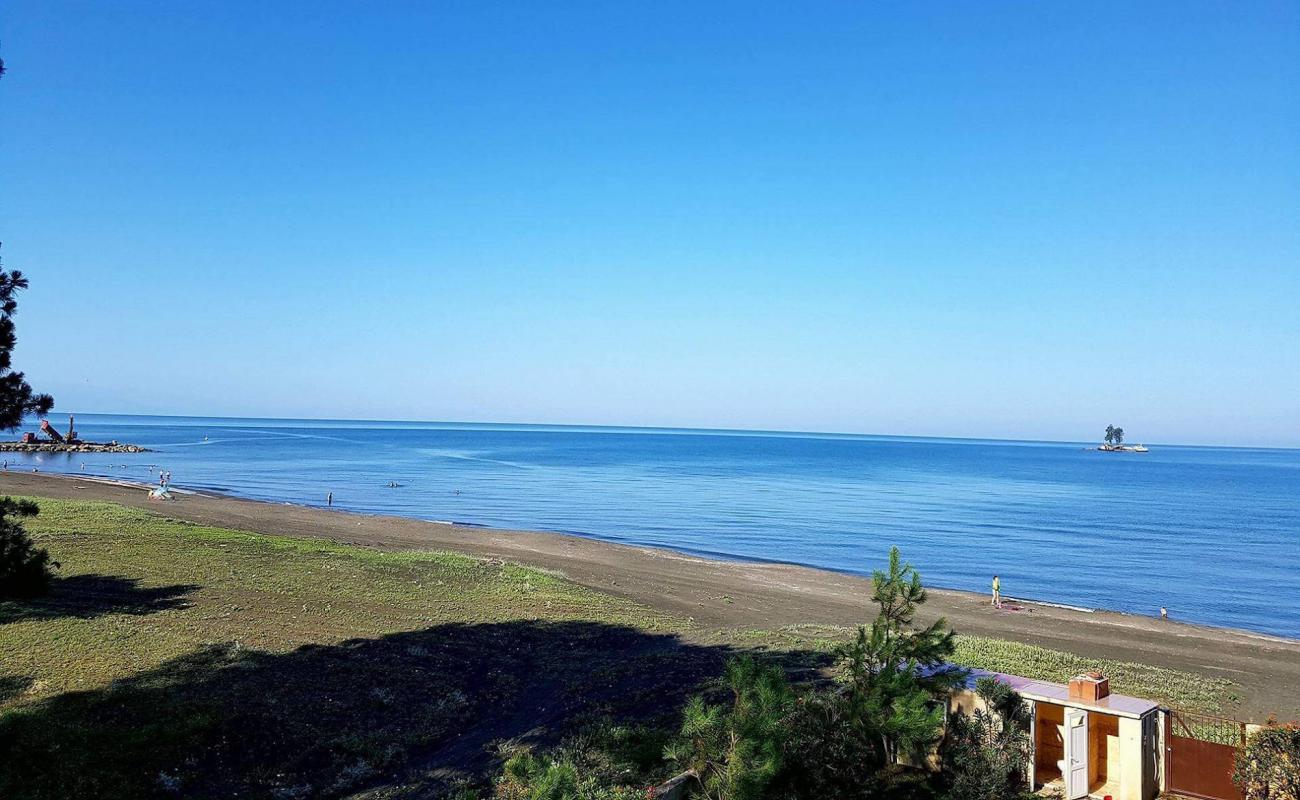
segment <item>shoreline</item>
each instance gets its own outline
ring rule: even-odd
[[[759,557],[686,547],[675,547],[616,540],[597,534],[574,530],[501,527],[494,524],[452,519],[437,519],[353,510],[342,507],[245,496],[219,488],[182,489],[169,484],[170,493],[292,507],[329,513],[351,514],[361,517],[394,518],[470,530],[564,536],[621,547],[629,547],[661,552],[670,555],[728,563],[781,566],[797,568],[870,581],[870,573],[780,559]],[[1002,595],[1006,602],[1067,610],[1080,613],[1100,613],[1214,630],[1230,631],[1246,636],[1286,643],[1300,643],[1300,636],[1292,637],[1272,632],[1183,620],[1159,620],[1158,616],[1098,606],[1092,607],[1048,599]],[[51,477],[80,480],[148,491],[157,484],[99,474],[47,472],[33,474]],[[943,592],[988,599],[991,593],[940,585],[927,582],[926,590],[930,592]]]
[[[629,548],[656,553],[665,558],[693,559],[728,564],[785,567],[861,580],[870,585],[870,576],[863,573],[776,559],[767,559],[716,552],[614,541],[597,535],[576,531],[509,528],[461,520],[436,520],[392,514],[381,514],[282,500],[269,500],[250,498],[214,490],[190,489],[168,486],[169,493],[178,495],[279,506],[331,514],[344,514],[362,518],[402,520],[473,532],[481,532],[569,537],[619,548]],[[1050,608],[1082,614],[1097,614],[1157,622],[1163,626],[1177,625],[1211,632],[1219,631],[1275,643],[1300,645],[1300,639],[1256,630],[1177,620],[1161,620],[1156,616],[1100,607],[1091,607],[1040,599],[1003,595],[1004,604],[1029,605],[1044,609]],[[80,476],[61,473],[33,473],[34,477],[95,483],[127,490],[148,492],[155,484],[97,475]],[[940,593],[988,600],[989,593],[928,584],[925,589],[931,594]],[[144,508],[163,510],[169,507],[165,501],[153,501]]]
[[[170,502],[149,501],[144,484],[118,479],[42,473],[0,472],[0,493],[113,502],[192,522],[259,533],[318,538],[389,550],[446,550],[484,558],[496,558],[554,572],[580,584],[689,619],[704,628],[777,628],[789,626],[853,627],[869,619],[871,578],[794,564],[720,559],[566,533],[512,530],[363,513],[176,489],[177,499]],[[1283,718],[1300,717],[1300,640],[1258,632],[1171,621],[1127,613],[1008,598],[1017,610],[991,608],[988,595],[931,587],[919,624],[943,615],[960,634],[1013,640],[1073,653],[1168,667],[1231,680],[1241,686],[1245,701],[1223,713],[1249,715],[1261,720],[1273,711]]]
[[[586,541],[657,552],[669,557],[673,556],[726,563],[788,567],[863,580],[870,586],[870,573],[779,559],[757,557],[686,547],[673,547],[616,540],[596,534],[573,530],[500,527],[493,524],[451,519],[430,519],[393,514],[351,510],[342,507],[247,497],[229,491],[214,489],[185,489],[169,486],[171,493],[285,506],[329,513],[351,514],[359,517],[400,519],[474,531],[485,531],[501,533],[520,533],[572,537]],[[1003,595],[1004,603],[1030,605],[1041,608],[1052,608],[1084,614],[1104,614],[1156,622],[1162,625],[1179,625],[1211,631],[1226,631],[1246,637],[1286,644],[1300,644],[1300,638],[1264,631],[1176,619],[1162,620],[1157,616],[1103,607],[1093,607],[1046,599]],[[98,482],[146,491],[153,488],[155,484],[100,475],[78,475],[63,473],[36,473],[48,476]],[[927,581],[926,590],[932,594],[938,592],[988,600],[991,593],[940,585]]]

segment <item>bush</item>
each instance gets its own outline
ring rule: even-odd
[[[846,693],[834,691],[818,691],[809,693],[800,699],[790,721],[790,731],[787,751],[789,770],[785,782],[788,797],[812,800],[869,800],[883,796],[880,769],[875,754],[880,745],[862,735],[862,727],[850,724],[851,704]]]
[[[981,677],[976,684],[976,691],[987,707],[968,714],[960,714],[953,717],[948,737],[943,748],[943,774],[948,787],[947,800],[1006,800],[1019,797],[1025,793],[1029,757],[1028,713],[1020,696],[1007,685],[989,677]]]
[[[1246,748],[1238,752],[1233,778],[1246,800],[1300,800],[1300,725],[1294,722],[1286,725],[1272,724],[1250,735]]]
[[[53,569],[59,565],[51,561],[46,549],[37,548],[24,528],[14,517],[26,517],[35,516],[39,510],[36,503],[5,497],[0,499],[0,598],[22,598],[40,596],[48,591]]]
[[[646,722],[627,724],[600,718],[584,723],[565,739],[562,745],[550,754],[554,760],[571,763],[584,779],[597,779],[608,785],[650,786],[660,783],[668,777],[669,766],[664,761],[664,748],[674,738],[680,719],[676,714],[665,714],[661,718]]]
[[[623,785],[612,785],[599,777],[582,775],[572,762],[564,758],[545,762],[528,752],[515,755],[506,762],[503,774],[497,783],[494,796],[498,800],[644,800],[653,796],[651,790]]]
[[[680,740],[666,748],[665,756],[696,775],[700,789],[709,800],[761,800],[782,771],[786,718],[794,700],[784,672],[780,667],[759,665],[752,657],[743,657],[727,663],[727,681],[733,695],[730,707],[708,704],[701,695],[694,697],[684,709]]]

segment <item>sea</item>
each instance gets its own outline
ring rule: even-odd
[[[151,483],[166,469],[176,488],[323,508],[331,492],[335,509],[513,529],[554,531],[717,558],[799,564],[866,576],[884,565],[894,544],[930,586],[986,592],[995,573],[1008,597],[1153,616],[1164,606],[1172,619],[1300,639],[1300,450],[1152,445],[1146,454],[1097,452],[1093,443],[981,440],[720,430],[144,416],[77,414],[77,429],[85,440],[135,443],[153,450],[143,454],[5,454],[8,469],[77,474]]]

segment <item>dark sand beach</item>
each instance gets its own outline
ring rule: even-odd
[[[425,549],[450,551],[510,561],[557,572],[578,583],[718,628],[767,628],[805,624],[852,626],[868,618],[869,579],[791,565],[720,561],[554,533],[488,529],[199,494],[180,494],[171,502],[149,501],[144,487],[45,474],[7,472],[0,475],[1,493],[116,502],[161,513],[178,519],[253,532],[319,538],[391,550]],[[1194,625],[1102,611],[1092,612],[1027,603],[1015,603],[1019,610],[993,610],[985,595],[934,589],[921,622],[942,614],[963,634],[1014,640],[1092,657],[1132,661],[1229,679],[1242,688],[1240,705],[1225,712],[1260,722],[1272,712],[1283,718],[1300,717],[1300,642],[1242,631]]]

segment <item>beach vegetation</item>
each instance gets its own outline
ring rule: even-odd
[[[927,597],[919,574],[910,564],[903,562],[897,546],[890,550],[888,570],[873,572],[873,600],[880,610],[870,627],[859,627],[855,639],[838,652],[847,690],[843,693],[850,736],[861,741],[864,757],[880,766],[896,763],[900,756],[919,752],[939,741],[944,721],[943,699],[967,678],[967,671],[949,663],[955,649],[955,634],[941,616],[926,627],[915,628],[915,615]]]
[[[561,761],[545,762],[529,753],[521,753],[508,760],[504,767],[503,778],[497,792],[498,798],[517,798],[521,800],[579,800],[579,780],[577,771],[572,765]]]
[[[565,760],[549,760],[536,757],[529,753],[521,753],[507,761],[502,775],[497,781],[491,796],[495,800],[652,800],[655,795],[653,786],[635,786],[622,783],[611,783],[589,775],[584,776],[573,763]],[[463,796],[477,800],[481,795],[467,793]]]
[[[33,502],[0,498],[0,597],[29,597],[43,594],[48,588],[54,564],[45,550],[35,546],[17,518],[34,516],[39,510]],[[53,405],[53,397],[34,392],[23,373],[12,369],[12,354],[17,341],[13,316],[17,311],[17,293],[28,287],[28,281],[20,270],[7,271],[0,264],[0,430],[11,431],[18,428],[28,414],[45,414]],[[0,75],[4,64],[0,61]]]
[[[956,648],[950,662],[967,667],[1065,684],[1073,676],[1093,670],[1100,671],[1108,677],[1112,691],[1144,698],[1177,708],[1206,712],[1220,711],[1235,704],[1240,698],[1238,685],[1225,678],[1110,658],[1078,655],[1019,642],[963,634],[955,637]]]
[[[682,637],[690,622],[517,565],[447,553],[382,551],[321,540],[260,535],[197,525],[111,504],[41,499],[42,513],[29,524],[34,539],[64,563],[48,597],[0,601],[0,761],[0,798],[106,798],[270,796],[337,796],[397,780],[426,760],[445,766],[450,778],[480,777],[491,770],[490,745],[537,729],[541,745],[552,743],[586,715],[598,712],[622,723],[681,707],[700,682],[718,673],[727,657],[725,647],[696,645]],[[653,751],[659,780],[666,776],[662,738],[640,748]]]
[[[981,677],[976,682],[976,694],[983,703],[969,714],[957,714],[952,717],[942,752],[942,767],[946,800],[1005,800],[1025,795],[1028,789],[1026,778],[1030,761],[1029,712],[1019,694],[1006,684],[991,677]]]
[[[1282,725],[1270,720],[1270,724],[1250,734],[1245,748],[1238,751],[1233,779],[1245,800],[1300,800],[1300,723],[1294,722]]]
[[[18,518],[33,517],[39,512],[38,506],[30,500],[18,500],[8,497],[0,497],[0,598],[29,598],[43,595],[48,591],[53,571],[58,565],[51,560],[48,550],[35,545]]]
[[[27,415],[47,413],[55,402],[50,395],[35,392],[25,378],[24,373],[12,369],[12,354],[17,341],[14,315],[17,309],[17,293],[29,286],[26,276],[19,270],[5,270],[0,264],[0,430],[11,431],[19,427]]]
[[[46,597],[0,599],[0,777],[0,796],[70,798],[383,796],[387,786],[418,794],[524,798],[542,784],[586,800],[636,799],[691,764],[710,763],[721,787],[767,786],[768,796],[795,798],[928,797],[933,779],[903,763],[880,765],[884,754],[927,739],[932,707],[901,702],[921,732],[882,739],[897,724],[882,706],[913,695],[913,678],[871,687],[866,664],[922,664],[948,639],[944,629],[915,641],[906,637],[923,594],[899,559],[884,572],[878,598],[881,635],[860,640],[842,628],[809,625],[774,631],[701,629],[696,623],[572,583],[558,575],[489,559],[426,551],[389,552],[320,539],[263,535],[196,524],[121,505],[42,498],[40,515],[22,518],[34,544],[63,563]],[[1017,662],[1043,672],[1071,669],[1073,656],[1016,644],[956,637],[953,659]],[[710,747],[682,749],[676,761],[663,758],[688,729]],[[500,769],[524,744],[537,768]],[[1175,689],[1198,679],[1173,673]],[[729,659],[753,658],[728,670]]]
[[[927,597],[918,572],[892,548],[887,569],[873,573],[873,597],[879,612],[870,627],[860,625],[852,641],[837,648],[840,684],[828,690],[812,691],[803,696],[791,721],[790,750],[792,796],[844,799],[899,794],[899,787],[907,785],[908,771],[899,769],[901,763],[919,763],[942,736],[948,691],[965,680],[966,670],[950,666],[948,660],[954,650],[954,635],[942,618],[922,628],[915,628],[915,614]]]
[[[503,754],[506,759],[501,773],[490,789],[465,795],[474,799],[491,796],[497,800],[540,800],[544,798],[564,798],[568,800],[647,800],[654,797],[654,787],[664,780],[668,766],[663,759],[663,749],[672,734],[664,718],[661,724],[639,723],[627,726],[602,717],[581,726],[559,746],[539,755],[529,748],[506,748]]]
[[[950,663],[969,668],[1016,675],[1063,684],[1080,673],[1096,670],[1106,675],[1114,692],[1150,699],[1164,705],[1192,711],[1215,713],[1230,710],[1242,700],[1241,685],[1228,678],[1095,655],[1086,656],[1020,642],[958,633]],[[756,651],[782,652],[794,650],[821,653],[829,657],[840,651],[857,631],[844,625],[785,625],[773,630],[712,631],[705,634],[710,641],[740,643]]]
[[[853,639],[835,650],[839,681],[831,687],[806,689],[795,700],[781,671],[773,667],[761,667],[751,659],[731,663],[727,672],[733,696],[730,708],[695,698],[685,708],[680,751],[668,754],[695,773],[702,795],[712,800],[744,800],[768,796],[770,787],[781,787],[772,797],[853,798],[879,795],[901,764],[917,762],[940,741],[944,728],[947,694],[967,678],[966,670],[947,664],[955,649],[954,635],[942,618],[918,629],[914,624],[917,611],[927,598],[919,573],[892,548],[887,569],[873,573],[873,599],[879,611],[870,626],[859,626]]]
[[[729,661],[726,671],[726,682],[731,695],[728,704],[710,704],[700,695],[693,697],[683,710],[680,738],[664,750],[667,759],[694,774],[701,796],[713,800],[760,800],[767,796],[768,789],[782,773],[788,717],[794,698],[784,671],[778,666],[761,664],[750,656]]]

